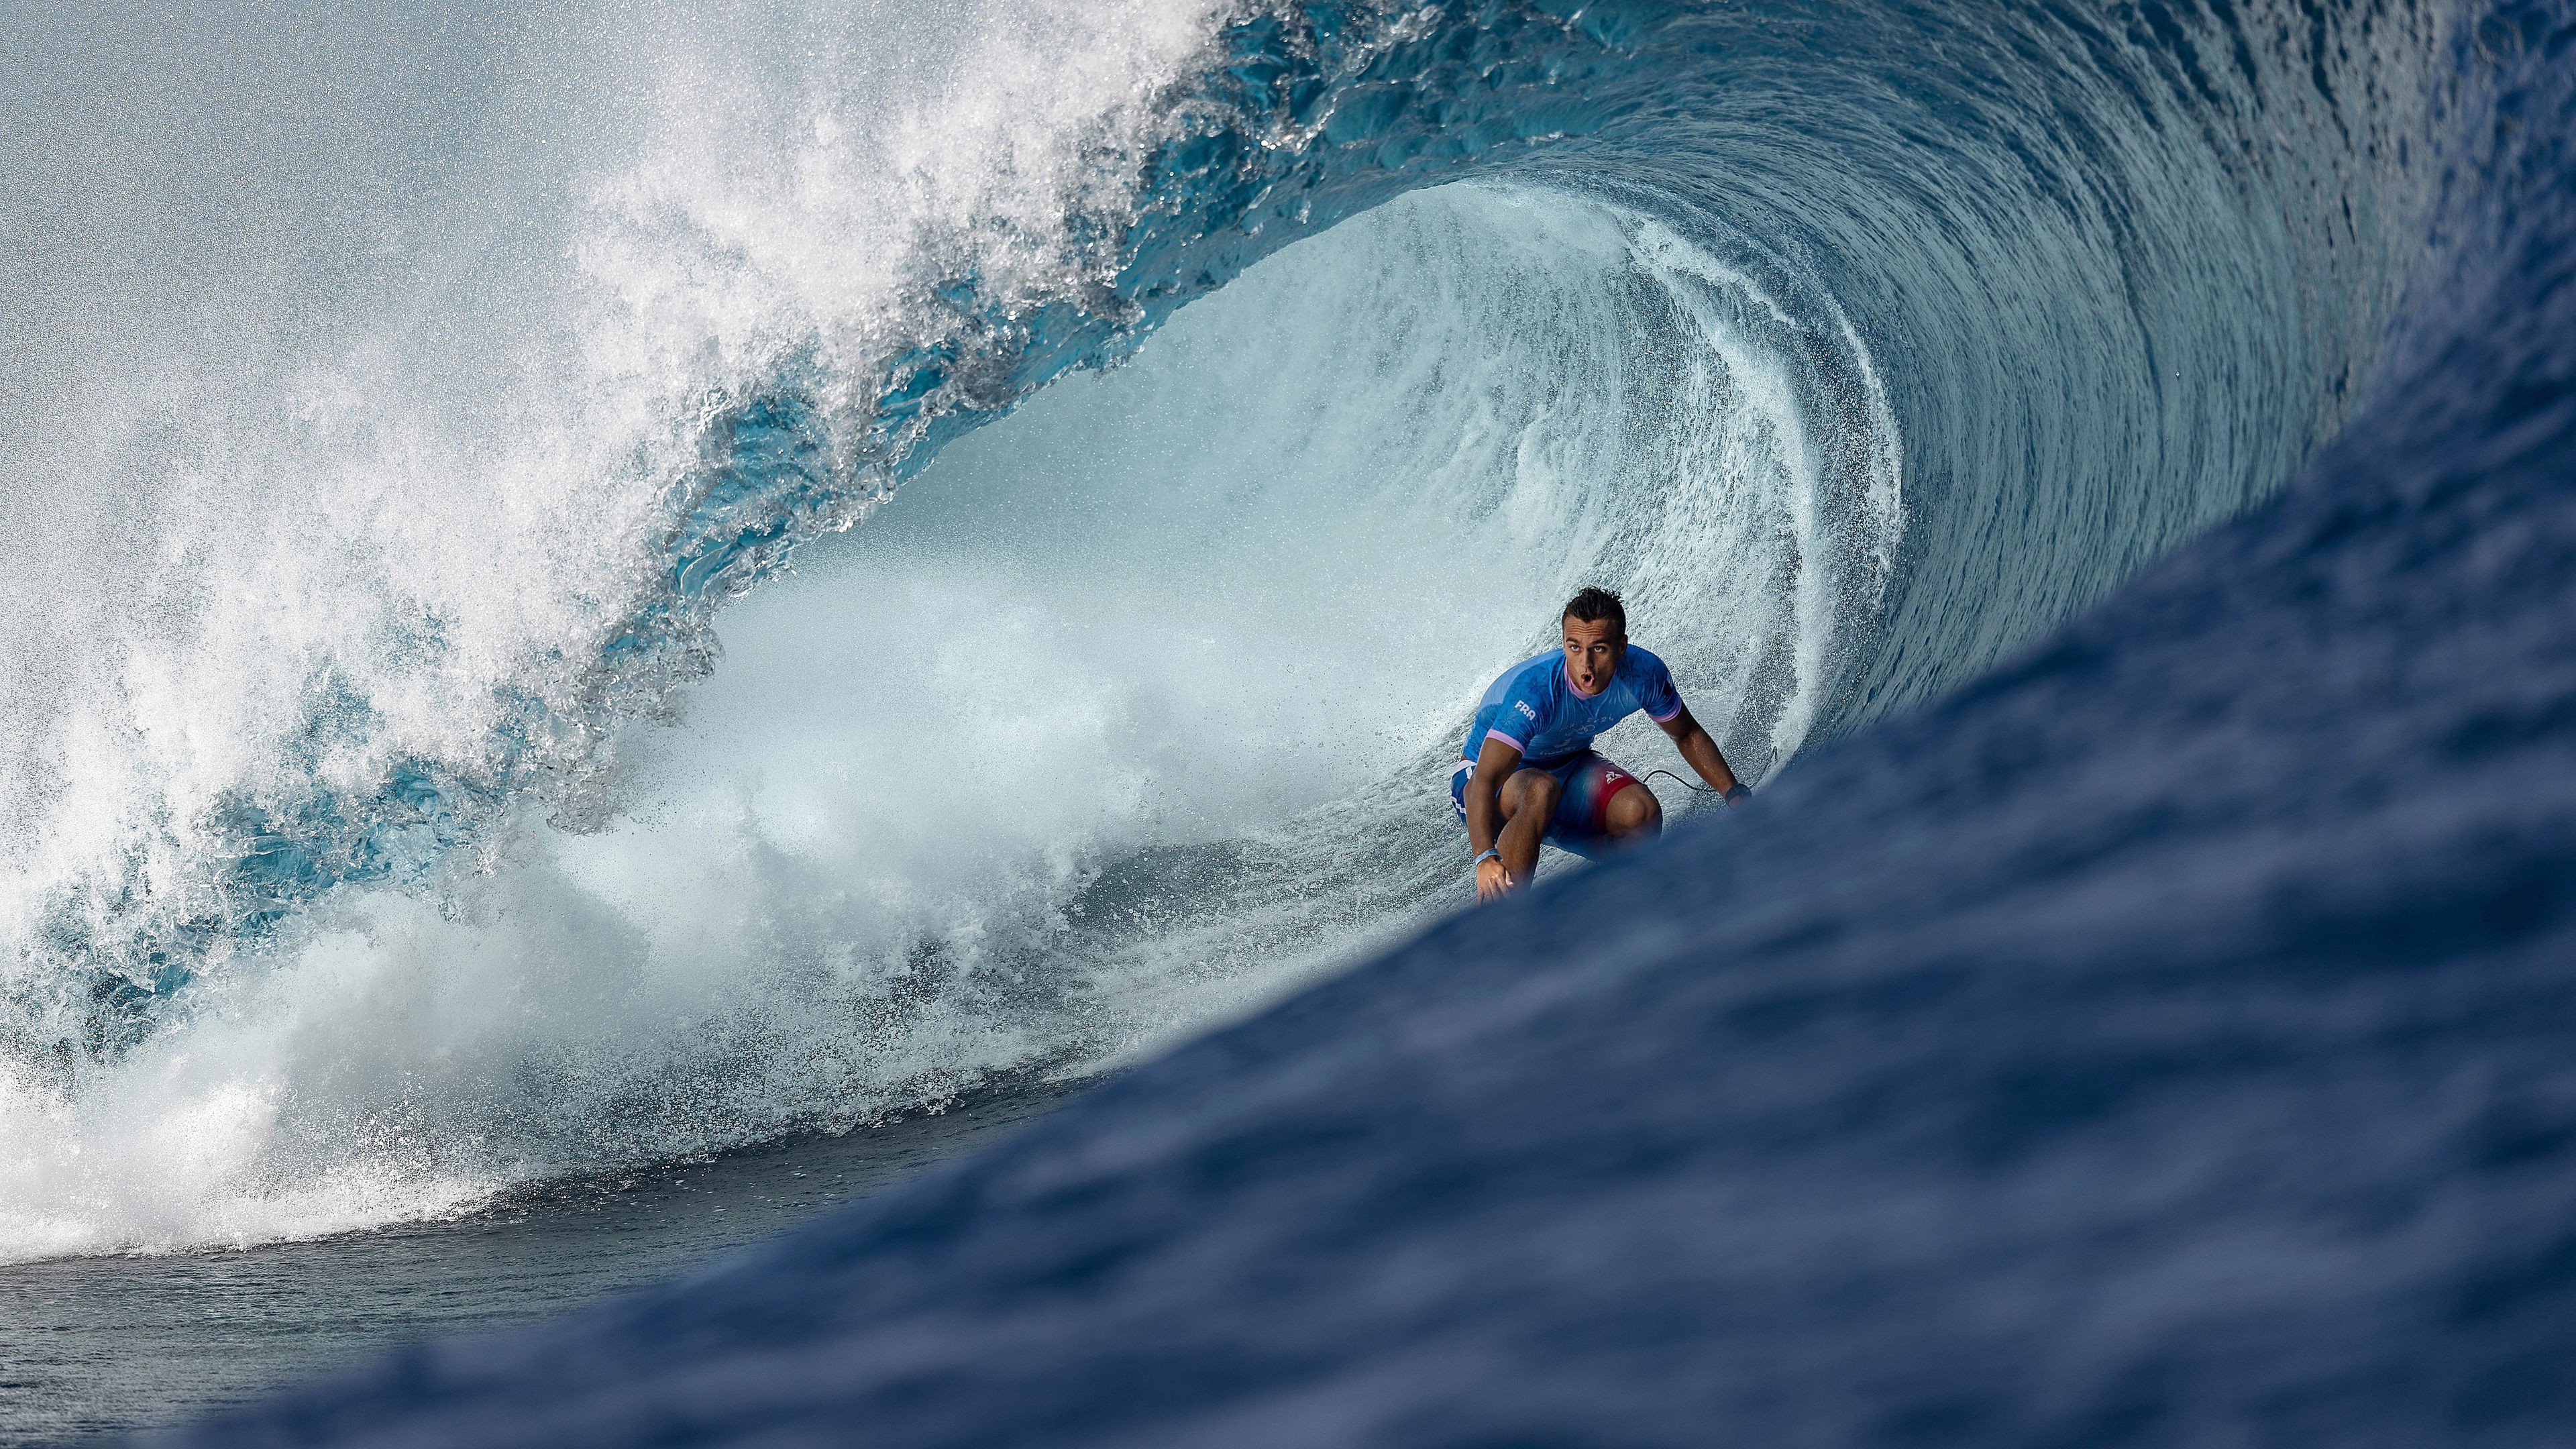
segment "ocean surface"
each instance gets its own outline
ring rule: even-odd
[[[868,1128],[1129,1067],[1025,1130],[704,1275],[515,1336],[427,1346],[182,1435],[196,1443],[832,1442],[858,1422],[884,1443],[2539,1444],[2561,1442],[2576,1399],[2576,930],[2576,12],[2561,4],[1054,3],[1001,5],[11,16],[0,347],[16,362],[0,627],[0,1262],[137,1296],[221,1262],[362,1261],[394,1241],[495,1242],[497,1203]],[[1580,583],[1610,583],[1758,797],[1732,813],[1669,794],[1667,843],[1471,915],[1441,776],[1472,702]],[[1640,729],[1604,746],[1641,769],[1667,748]]]
[[[1062,1088],[985,1091],[974,1104],[841,1135],[793,1137],[714,1157],[532,1184],[445,1220],[406,1223],[317,1241],[192,1254],[62,1258],[0,1267],[0,1444],[91,1444],[260,1399],[294,1383],[364,1363],[393,1347],[429,1337],[522,1327],[617,1293],[693,1272],[854,1199],[882,1190],[1061,1099]]]

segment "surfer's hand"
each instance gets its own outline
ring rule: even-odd
[[[1506,870],[1498,859],[1487,858],[1476,862],[1476,889],[1479,902],[1492,902],[1509,893],[1512,883]]]

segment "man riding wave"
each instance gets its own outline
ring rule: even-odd
[[[1615,591],[1586,587],[1562,610],[1562,647],[1507,669],[1483,695],[1451,781],[1452,799],[1469,834],[1479,901],[1491,901],[1523,886],[1533,877],[1542,839],[1586,858],[1660,834],[1661,804],[1641,781],[1590,749],[1594,737],[1640,709],[1664,730],[1696,773],[1732,805],[1749,796],[1709,736],[1682,703],[1663,660],[1627,642],[1622,601]]]

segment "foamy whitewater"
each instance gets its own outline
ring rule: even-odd
[[[2,288],[12,416],[1,517],[19,544],[0,604],[0,1260],[256,1243],[457,1212],[514,1184],[933,1108],[1005,1078],[1092,1072],[1248,1010],[1462,902],[1442,765],[1485,681],[1545,641],[1553,606],[1580,583],[1609,583],[1748,778],[1968,678],[2178,541],[2263,497],[2333,429],[2386,321],[2427,183],[2382,143],[2426,124],[2412,92],[2348,114],[2268,51],[2178,96],[2076,87],[2063,104],[2098,131],[2004,136],[1968,91],[1943,160],[1882,137],[1883,173],[1818,158],[1891,120],[1846,96],[1783,98],[1681,61],[1687,39],[1604,11],[1017,1],[937,10],[780,6],[317,20],[286,44],[244,16],[135,48],[105,18],[11,17],[32,239]],[[2336,65],[2403,65],[2388,25]],[[1633,726],[1604,747],[1643,768],[1666,747]]]

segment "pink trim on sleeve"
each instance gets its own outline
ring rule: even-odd
[[[1497,740],[1507,744],[1516,750],[1526,752],[1526,745],[1522,740],[1516,739],[1495,728],[1489,728],[1485,737],[1489,740]]]
[[[1684,706],[1678,701],[1673,711],[1665,714],[1657,715],[1649,711],[1650,718],[1659,724],[1670,722],[1684,712]]]

